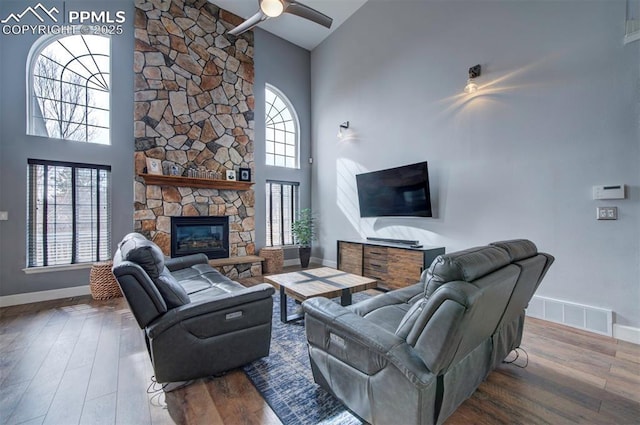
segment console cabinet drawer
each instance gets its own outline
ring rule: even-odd
[[[388,248],[386,247],[374,246],[364,246],[364,257],[373,259],[374,258],[380,258],[386,260],[388,253]]]
[[[386,275],[381,274],[372,272],[373,273],[363,273],[363,275],[362,276],[377,280],[377,288],[380,289],[388,289],[388,285],[384,282],[386,282]]]
[[[380,273],[387,273],[388,267],[386,263],[384,264],[378,264],[372,263],[374,264],[368,263],[365,259],[365,265],[364,263],[363,271],[377,272]]]
[[[386,285],[386,281],[388,280],[388,274],[386,268],[376,268],[370,267],[372,268],[364,268],[362,274],[363,276],[378,280],[378,281],[384,285]]]
[[[365,255],[363,259],[363,267],[366,268],[386,268],[388,263],[387,258],[385,257],[367,257],[365,253]]]

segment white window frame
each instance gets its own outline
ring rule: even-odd
[[[270,167],[274,167],[290,169],[300,169],[300,126],[297,112],[292,103],[284,93],[276,87],[267,83],[265,87],[265,164]],[[269,105],[266,101],[266,90],[269,90],[282,100],[292,117],[294,128],[295,126],[295,153],[294,166],[292,167],[274,165],[267,163],[267,151],[266,147],[269,142],[267,138],[268,125],[266,124],[269,118],[268,114]],[[275,144],[275,141],[271,142]]]
[[[36,127],[44,124],[39,120],[34,119],[34,113],[37,101],[34,92],[34,69],[39,56],[46,47],[60,39],[70,36],[81,34],[80,26],[76,26],[72,33],[49,35],[45,35],[36,40],[33,44],[28,54],[26,65],[26,134],[34,136],[47,137],[46,126],[44,129]],[[112,113],[112,81],[110,81],[109,94],[109,115],[108,122],[109,136],[105,144],[89,140],[57,139],[83,143],[90,143],[96,145],[102,145],[106,146],[111,145]],[[111,40],[110,40],[109,57],[109,74],[112,75],[112,51]],[[99,35],[102,37],[110,39],[109,35]]]

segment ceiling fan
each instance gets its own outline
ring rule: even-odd
[[[259,6],[258,12],[228,33],[232,35],[239,35],[251,29],[263,21],[269,18],[277,17],[284,13],[287,13],[295,15],[329,28],[331,27],[333,19],[318,11],[294,0],[258,0]]]

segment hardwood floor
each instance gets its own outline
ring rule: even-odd
[[[178,423],[193,424],[281,424],[242,371],[233,371],[222,377],[197,381],[188,387],[165,394],[161,391],[151,394],[147,392],[153,373],[141,331],[123,298],[105,301],[94,301],[88,296],[0,309],[0,424],[49,424],[60,425],[83,424],[106,424],[157,425]]]
[[[494,371],[472,396],[449,419],[449,424],[489,423],[494,424],[562,424],[579,423],[602,424],[640,424],[640,346],[532,318],[527,318],[522,346],[528,352],[528,365],[525,369],[505,364]],[[516,363],[522,364],[522,356]]]
[[[88,296],[0,309],[0,424],[152,424],[281,424],[242,371],[233,371],[222,377],[199,380],[186,387],[167,393],[148,394],[147,390],[153,373],[140,330],[122,298],[106,301],[94,301]],[[447,424],[636,424],[640,423],[640,346],[534,319],[527,319],[523,347],[528,353],[529,362],[526,368],[504,364],[494,371],[472,396],[448,419]],[[523,355],[515,363],[523,364]]]

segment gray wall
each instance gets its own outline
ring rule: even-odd
[[[310,144],[311,134],[311,110],[310,55],[308,51],[260,29],[255,29],[255,83],[254,87],[256,127],[255,138],[255,152],[256,174],[255,178],[256,206],[256,249],[264,247],[266,238],[265,208],[266,204],[265,186],[266,180],[296,181],[300,182],[300,208],[307,208],[311,206],[311,167],[308,162],[311,152]],[[265,165],[265,103],[264,89],[266,83],[276,87],[289,99],[297,113],[300,126],[300,169],[296,170]],[[285,259],[297,257],[297,250],[285,250]]]
[[[371,0],[311,54],[314,171],[312,180],[313,204],[322,224],[315,255],[330,261],[336,261],[336,239],[371,236],[418,239],[425,245],[445,246],[449,252],[506,238],[528,238],[557,259],[537,294],[563,300],[611,309],[617,314],[613,321],[628,326],[640,326],[640,136],[638,128],[639,42],[623,46],[625,1],[462,1],[396,2]],[[437,216],[431,219],[359,219],[354,174],[401,165],[424,160],[429,161],[433,203]],[[592,201],[591,185],[625,183],[630,189],[626,201]],[[475,96],[462,93],[468,68],[480,62],[484,70],[478,82],[485,87]],[[619,221],[595,221],[596,206],[618,206]],[[338,123],[349,120],[353,130],[348,140],[337,141]]]
[[[0,35],[0,168],[0,210],[9,212],[9,221],[0,221],[0,296],[71,287],[88,284],[89,269],[40,273],[27,275],[22,270],[26,265],[26,179],[28,158],[112,165],[112,241],[114,246],[123,235],[132,230],[133,202],[132,184],[133,178],[133,41],[133,1],[89,1],[79,2],[66,2],[66,10],[109,10],[113,14],[120,9],[126,11],[124,34],[112,36],[112,76],[111,145],[107,146],[58,140],[26,135],[26,70],[27,55],[38,35]],[[12,12],[22,12],[27,2],[4,2],[0,3],[0,16],[5,17]],[[62,2],[42,2],[47,7],[56,5],[62,12]]]

